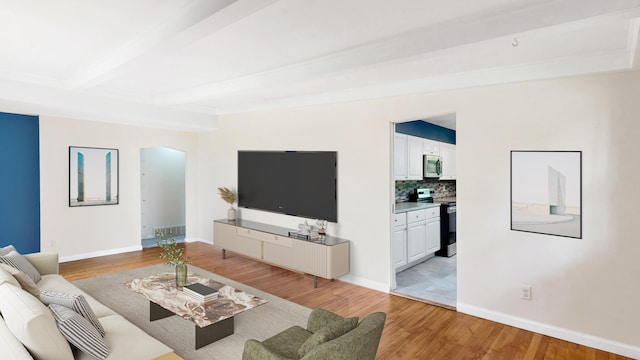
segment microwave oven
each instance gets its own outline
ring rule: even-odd
[[[423,170],[423,174],[424,178],[440,178],[442,174],[442,165],[441,161],[440,156],[436,155],[432,155],[426,154],[428,155],[423,155],[423,163],[424,161]]]

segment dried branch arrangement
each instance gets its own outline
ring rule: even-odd
[[[220,195],[223,200],[231,205],[236,201],[236,195],[231,189],[224,187],[220,187],[219,186],[218,191]]]

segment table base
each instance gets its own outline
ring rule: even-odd
[[[204,327],[195,326],[195,349],[198,349],[230,335],[234,334],[234,317],[230,317],[225,319]],[[151,301],[150,302],[150,321],[153,321],[165,318],[176,314]]]

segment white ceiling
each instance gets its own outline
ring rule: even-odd
[[[364,99],[572,75],[638,69],[639,0],[261,0],[0,0],[0,111],[61,116],[191,130],[215,129],[220,114]]]

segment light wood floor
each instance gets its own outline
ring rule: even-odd
[[[318,288],[314,290],[312,280],[308,276],[268,265],[228,252],[226,261],[222,259],[220,247],[198,242],[186,244],[186,254],[191,257],[193,265],[311,308],[322,307],[342,315],[363,317],[372,312],[383,311],[388,315],[378,353],[377,359],[509,359],[623,359],[627,358],[467,315],[397,296],[383,293],[340,281],[318,280]],[[158,248],[150,248],[140,251],[70,262],[60,264],[60,273],[70,281],[160,263]]]

